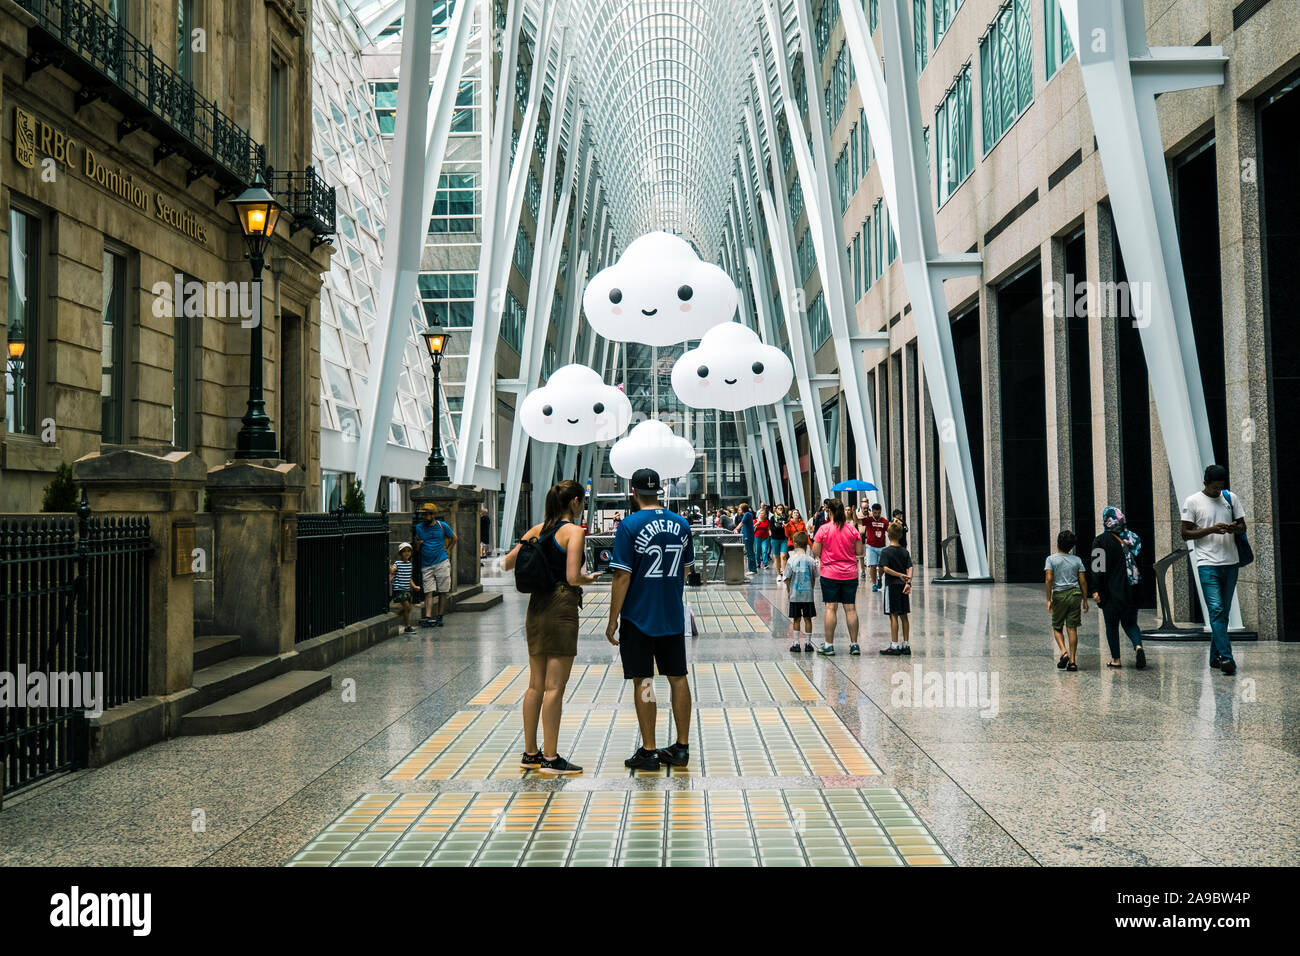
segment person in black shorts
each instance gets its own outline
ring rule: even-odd
[[[890,544],[880,551],[880,567],[884,577],[884,585],[882,589],[882,611],[890,617],[891,645],[880,651],[886,655],[910,655],[910,627],[909,623],[912,562],[909,552],[901,545],[905,532],[902,523],[895,523],[888,527],[887,534]],[[902,632],[902,642],[898,640],[900,628]]]
[[[613,573],[607,639],[620,650],[625,679],[636,681],[634,701],[643,743],[624,765],[636,770],[658,770],[661,764],[684,767],[688,762],[688,735],[692,704],[688,678],[685,641],[684,577],[695,560],[691,528],[684,517],[663,508],[659,503],[660,478],[653,469],[639,469],[632,476],[631,487],[638,509],[619,524],[609,568]],[[657,709],[653,688],[655,664],[670,684],[676,741],[666,749],[655,748]]]

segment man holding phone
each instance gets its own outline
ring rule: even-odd
[[[1203,490],[1188,497],[1181,508],[1181,538],[1193,542],[1191,555],[1203,591],[1211,632],[1210,666],[1229,676],[1235,673],[1236,667],[1228,634],[1229,617],[1236,586],[1240,561],[1235,536],[1246,533],[1245,513],[1240,501],[1226,490],[1228,471],[1222,465],[1212,464],[1205,469]]]
[[[688,762],[688,735],[692,705],[685,648],[683,591],[685,576],[696,560],[689,523],[683,517],[663,508],[659,503],[660,477],[653,469],[640,469],[633,474],[630,485],[637,510],[624,519],[616,532],[610,568],[612,579],[609,621],[606,632],[608,641],[619,648],[626,679],[635,681],[635,706],[643,743],[624,765],[637,770],[658,770],[661,764],[684,767]],[[655,747],[657,707],[653,691],[655,665],[669,680],[677,741],[664,750]]]

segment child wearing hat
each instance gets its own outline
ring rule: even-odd
[[[414,598],[412,592],[420,589],[412,577],[412,545],[408,542],[402,542],[399,546],[399,556],[390,566],[390,581],[391,603],[398,605],[403,629],[405,633],[413,632],[414,628],[409,623]]]

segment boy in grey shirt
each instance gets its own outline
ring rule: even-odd
[[[1045,596],[1057,648],[1061,653],[1056,667],[1070,671],[1076,671],[1077,630],[1081,621],[1081,614],[1087,611],[1085,567],[1080,558],[1071,552],[1077,540],[1072,530],[1062,530],[1057,537],[1057,552],[1048,556],[1045,565]],[[1068,631],[1068,647],[1065,639]]]

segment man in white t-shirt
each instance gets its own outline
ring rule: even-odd
[[[1205,469],[1203,490],[1188,497],[1181,508],[1181,535],[1183,540],[1193,542],[1191,559],[1196,567],[1206,604],[1211,632],[1210,666],[1229,676],[1235,673],[1235,664],[1228,635],[1228,622],[1238,575],[1239,559],[1235,535],[1246,533],[1245,512],[1238,498],[1225,490],[1228,477],[1227,468],[1213,463]]]

